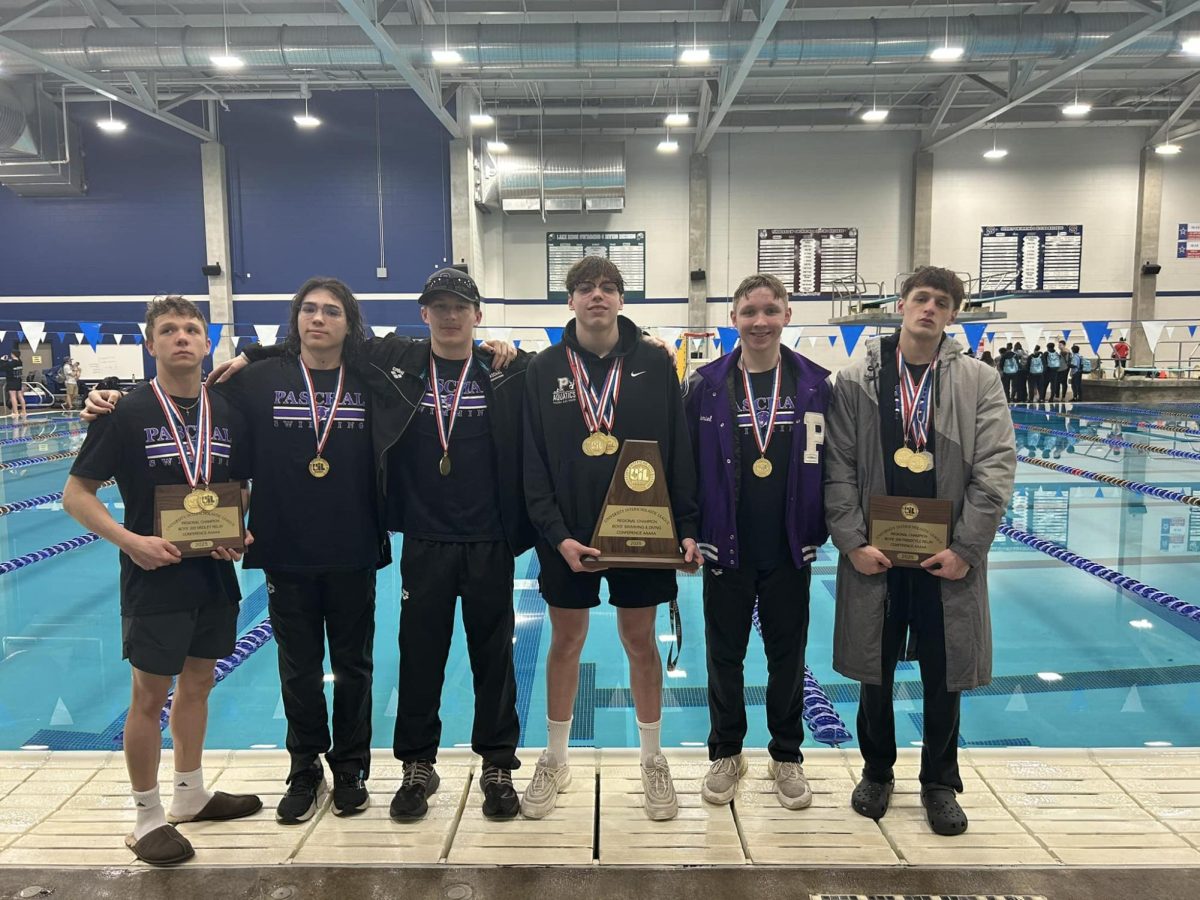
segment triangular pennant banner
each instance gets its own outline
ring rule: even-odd
[[[143,337],[139,334],[133,334],[131,336],[135,344],[140,345],[143,343]]]
[[[39,343],[45,338],[44,321],[21,321],[20,324],[26,340],[30,343],[32,351],[37,352]]]
[[[373,325],[371,328],[373,333],[376,337],[381,339],[395,332],[394,326],[378,325]]]
[[[1165,323],[1161,321],[1143,321],[1141,324],[1151,352],[1155,350],[1161,336]]]
[[[7,334],[7,331],[0,330],[0,344],[2,344]]]
[[[84,342],[84,334],[81,332],[75,332],[76,343],[81,344]],[[3,332],[0,332],[0,342],[4,341],[3,340]]]
[[[856,346],[866,326],[864,325],[840,325],[844,346],[848,356],[852,356]]]
[[[1063,332],[1063,340],[1068,343],[1070,342],[1070,336],[1073,330],[1069,329],[1065,329]]]
[[[726,354],[732,352],[738,340],[738,333],[736,328],[730,327],[718,327],[718,333],[720,337],[720,348],[721,352]]]
[[[1097,498],[1103,498],[1104,496],[1102,488],[1097,488],[1094,497]]]
[[[1196,333],[1197,325],[1188,325],[1189,336],[1194,337]]]
[[[1024,340],[1024,344],[1023,349],[1031,352],[1033,347],[1039,343],[1043,326],[1039,323],[1034,324],[1024,324],[1020,326]]]
[[[98,344],[101,338],[100,333],[101,323],[97,322],[80,322],[79,324],[83,334],[92,350],[95,351]]]
[[[115,343],[120,344],[125,342],[126,335],[118,333],[114,335],[114,339]]]
[[[815,336],[809,336],[807,339],[809,343],[810,348],[815,348],[819,341],[819,337]]]
[[[660,338],[666,343],[668,347],[676,347],[679,337],[682,332],[682,328],[676,327],[668,327],[660,326],[657,330]]]
[[[996,332],[992,331],[993,332],[987,332],[986,335],[988,342],[991,343],[995,341],[996,336]]]
[[[210,354],[217,348],[221,337],[224,323],[211,323],[208,327],[208,335],[211,343]]]
[[[783,329],[783,343],[790,348],[795,348],[802,337],[803,331],[803,326],[788,326]]]
[[[1164,331],[1164,336],[1168,339],[1173,339],[1175,331],[1174,326],[1168,326]]]
[[[518,339],[514,339],[512,342],[515,348],[519,349],[521,345],[522,341]]]
[[[140,331],[142,338],[145,339],[146,333],[146,327],[145,323],[138,323],[138,327]]]
[[[563,328],[561,327],[545,327],[544,329],[550,344],[557,344],[562,340]]]
[[[56,334],[60,343],[66,343],[66,331],[60,331],[55,333]]]
[[[977,349],[986,329],[986,323],[965,323],[962,325],[968,349]]]
[[[1108,329],[1108,321],[1091,320],[1093,321],[1083,321],[1082,325],[1087,337],[1093,353],[1099,354],[1101,344]]]
[[[266,325],[255,324],[253,327],[259,343],[264,346],[268,346],[276,343],[279,329],[280,326],[276,324]]]

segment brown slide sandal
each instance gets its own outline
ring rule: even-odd
[[[193,816],[177,816],[168,814],[166,819],[173,824],[197,821],[214,821],[231,820],[251,815],[262,809],[262,801],[258,796],[247,794],[233,794],[217,791],[203,808]]]
[[[135,840],[132,833],[125,838],[125,845],[142,861],[153,866],[167,866],[181,863],[193,857],[195,852],[190,842],[179,833],[173,826],[168,824],[150,831],[139,840]]]

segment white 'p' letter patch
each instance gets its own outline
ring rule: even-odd
[[[804,464],[819,464],[821,459],[817,448],[825,443],[825,417],[823,413],[815,412],[806,412],[804,416],[804,423],[806,430],[806,445],[803,457]]]

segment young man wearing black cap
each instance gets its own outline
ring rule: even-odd
[[[173,827],[177,823],[238,818],[256,813],[263,806],[259,797],[206,790],[201,761],[216,660],[233,653],[241,593],[232,563],[241,555],[226,549],[184,559],[178,546],[155,534],[155,506],[160,487],[190,484],[193,496],[219,504],[219,496],[208,487],[242,479],[246,475],[241,448],[246,436],[243,421],[224,399],[203,389],[200,366],[210,347],[204,316],[191,301],[173,296],[154,300],[146,311],[146,349],[157,362],[157,377],[134,389],[117,414],[93,423],[72,468],[62,497],[66,513],[120,549],[122,636],[123,654],[132,668],[132,696],[124,729],[123,748],[137,814],[126,844],[139,859],[152,865],[174,865],[195,855],[191,843]],[[174,744],[174,791],[169,811],[164,811],[159,795],[158,772],[162,743],[160,715],[174,681],[175,692],[169,721]],[[105,480],[115,476],[124,505],[124,524],[117,522],[96,495]]]
[[[549,608],[553,634],[547,660],[548,746],[522,799],[522,814],[533,819],[547,816],[571,778],[567,752],[580,660],[591,608],[599,605],[601,573],[585,571],[580,558],[600,554],[588,546],[616,466],[620,439],[657,440],[662,454],[676,529],[688,563],[702,562],[696,543],[695,471],[683,410],[680,386],[672,362],[641,339],[634,323],[618,314],[624,304],[624,282],[618,267],[605,258],[587,257],[571,267],[565,282],[574,319],[567,324],[562,341],[537,355],[528,369],[525,410],[525,492],[530,515],[538,532],[539,586]],[[669,767],[660,747],[662,674],[655,629],[657,606],[677,597],[676,571],[669,569],[613,569],[604,570],[630,669],[631,686],[638,724],[645,812],[653,820],[673,819],[679,809]]]

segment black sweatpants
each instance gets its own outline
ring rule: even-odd
[[[282,698],[288,724],[286,745],[291,757],[290,777],[312,766],[323,752],[331,770],[369,776],[371,729],[373,653],[375,622],[375,568],[358,570],[313,574],[267,572],[269,613],[277,645]],[[324,658],[328,638],[333,686],[332,743],[324,690]]]
[[[892,779],[897,753],[894,716],[893,687],[896,664],[901,657],[912,658],[905,650],[910,646],[909,634],[915,640],[923,691],[923,744],[919,779],[922,785],[935,784],[950,787],[960,793],[963,789],[957,761],[961,693],[947,691],[944,623],[939,584],[932,574],[910,569],[894,569],[889,572],[889,598],[882,643],[882,685],[861,684],[857,731],[864,764],[863,775],[873,781],[884,782]]]
[[[704,605],[710,720],[709,755],[712,760],[741,753],[747,728],[744,694],[744,665],[756,598],[767,662],[766,713],[771,739],[767,749],[774,760],[782,762],[802,762],[802,756],[805,653],[809,619],[809,591],[812,567],[797,570],[789,560],[769,572],[704,567]]]
[[[1014,385],[1015,379],[1019,376],[1011,373],[1001,373],[1001,378],[1006,400],[1011,403],[1016,399]]]
[[[401,559],[402,595],[399,628],[399,696],[393,746],[395,758],[405,761],[435,760],[441,736],[440,704],[458,597],[462,596],[462,613],[474,686],[474,719],[471,748],[487,763],[512,770],[519,766],[516,751],[520,728],[516,708],[516,687],[512,651],[515,620],[513,605],[514,558],[505,542],[436,542],[405,538]]]

